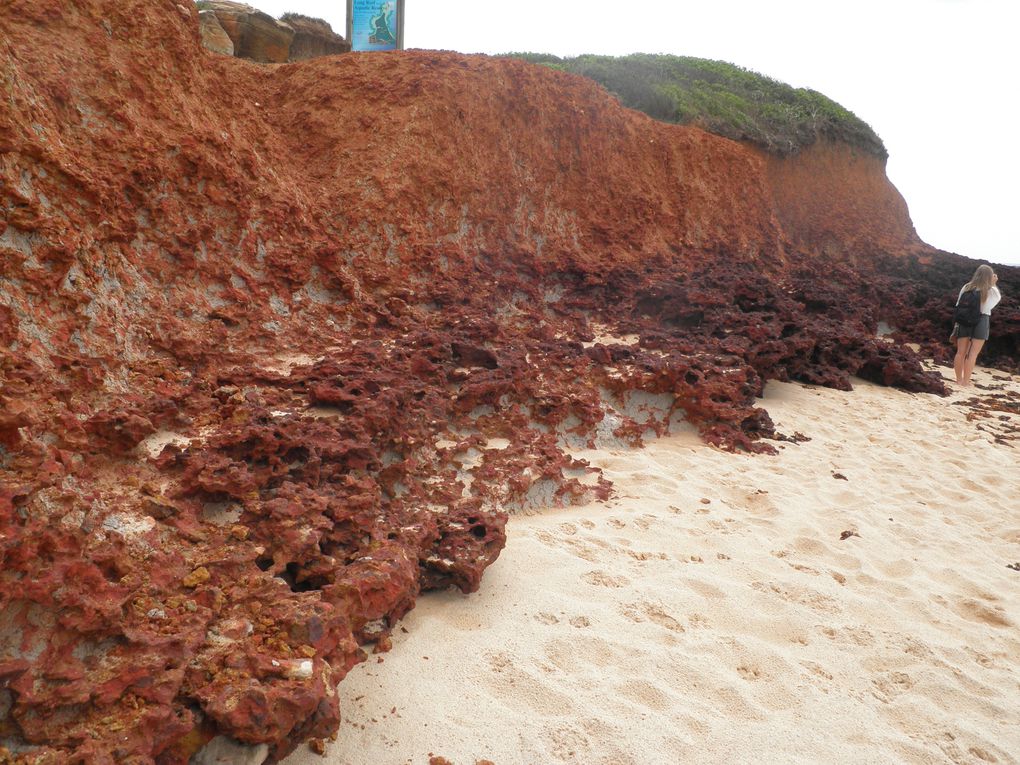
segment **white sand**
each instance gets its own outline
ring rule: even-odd
[[[782,433],[802,432],[812,441],[785,445],[777,457],[724,454],[685,434],[653,442],[644,451],[582,452],[615,482],[619,497],[609,503],[516,517],[509,523],[507,547],[474,596],[445,592],[425,596],[395,632],[393,650],[356,668],[340,686],[344,723],[323,759],[303,747],[286,761],[290,765],[425,765],[433,753],[461,765],[489,759],[498,765],[576,763],[1020,763],[1020,572],[1006,567],[1020,560],[1020,440],[999,445],[976,424],[1020,424],[1020,418],[968,420],[963,400],[992,390],[957,392],[950,398],[913,395],[856,381],[852,394],[792,384],[769,384],[764,404]],[[976,383],[1001,385],[1005,375],[978,370]]]

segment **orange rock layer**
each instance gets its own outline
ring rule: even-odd
[[[335,686],[371,645],[385,650],[389,632],[422,591],[453,585],[470,592],[502,548],[507,509],[607,496],[611,488],[594,469],[568,455],[573,443],[636,442],[682,415],[716,446],[764,451],[783,438],[755,402],[768,378],[848,387],[851,374],[913,390],[943,390],[907,346],[874,338],[880,318],[941,359],[951,297],[973,263],[923,246],[880,162],[828,144],[782,160],[693,128],[665,125],[626,109],[590,81],[514,61],[426,52],[353,55],[268,67],[203,51],[195,7],[170,0],[6,0],[0,17],[0,758],[28,763],[184,763],[216,734],[267,747],[273,762],[304,740],[333,734],[340,715]],[[1020,335],[1016,304],[1005,300],[989,358],[1009,359]]]

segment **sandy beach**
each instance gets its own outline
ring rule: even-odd
[[[853,393],[771,382],[762,402],[783,434],[801,433],[811,440],[780,445],[778,456],[733,455],[702,445],[692,433],[654,440],[643,449],[581,452],[615,483],[617,496],[607,503],[513,516],[506,550],[471,597],[452,592],[426,595],[395,632],[392,652],[371,656],[340,685],[344,722],[323,758],[304,747],[285,761],[290,765],[418,765],[440,756],[455,765],[549,763],[1011,763],[1020,761],[1020,454],[1016,414],[978,411],[972,401],[1020,392],[1020,379],[978,369],[975,387],[944,397],[910,394],[856,380]]]

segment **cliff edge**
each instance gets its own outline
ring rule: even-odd
[[[340,713],[335,686],[368,649],[386,650],[390,631],[423,591],[452,586],[471,592],[503,546],[507,511],[608,496],[612,489],[597,470],[569,455],[571,444],[637,444],[683,418],[719,448],[765,451],[805,436],[779,433],[755,402],[768,378],[847,387],[853,375],[915,391],[944,391],[908,345],[876,338],[879,319],[938,358],[953,289],[971,262],[923,246],[879,161],[830,144],[781,160],[747,144],[633,113],[589,80],[517,61],[418,51],[333,57],[268,67],[203,51],[196,8],[169,0],[9,0],[0,12],[0,543],[0,755],[16,762],[185,763],[216,736],[233,737],[277,761],[300,742],[335,733]]]

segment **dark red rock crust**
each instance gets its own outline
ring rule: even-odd
[[[828,198],[810,195],[810,178],[737,143],[626,111],[591,82],[514,61],[425,52],[353,55],[267,68],[201,51],[194,7],[169,0],[9,0],[0,12],[3,99],[0,128],[0,740],[9,761],[30,763],[183,763],[215,734],[269,745],[272,759],[338,728],[336,684],[427,590],[453,585],[470,593],[503,547],[506,511],[516,506],[608,496],[609,484],[565,447],[611,437],[636,444],[679,412],[717,447],[767,451],[780,436],[755,402],[769,378],[848,388],[853,375],[914,391],[944,391],[910,348],[875,339],[880,319],[899,328],[895,337],[945,361],[951,297],[975,264],[917,242],[903,206],[876,204],[883,225],[871,229],[843,193],[895,200],[880,167],[848,170],[861,184],[820,183]],[[1004,292],[987,358],[1015,366],[1019,328],[1016,270],[1002,269]],[[663,410],[634,408],[640,391],[666,402]],[[177,439],[150,458],[144,449],[163,432]],[[599,333],[637,335],[635,345],[595,340]],[[837,146],[823,154],[853,165]]]

